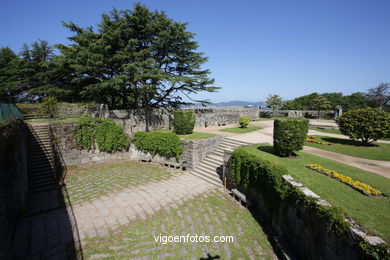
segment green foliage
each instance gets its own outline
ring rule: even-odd
[[[306,139],[309,127],[309,121],[306,119],[275,119],[274,124],[273,141],[275,153],[282,157],[294,155],[294,151],[298,151],[302,149],[305,139]]]
[[[365,108],[369,105],[369,101],[364,93],[357,92],[345,96],[341,93],[323,93],[325,94],[311,93],[311,94],[295,98],[294,100],[287,101],[283,103],[282,109],[287,110],[318,110],[318,105],[317,107],[314,101],[319,97],[323,97],[327,99],[330,104],[330,108],[322,108],[323,110],[333,108],[339,104],[343,109],[343,111],[347,111],[361,108]]]
[[[0,48],[0,99],[4,99],[6,100],[10,99],[15,101],[15,97],[19,91],[18,77],[19,71],[19,66],[20,62],[19,58],[10,48],[6,47],[7,48]]]
[[[248,117],[240,117],[239,122],[239,123],[241,127],[241,128],[245,128],[249,125],[250,121],[250,118]]]
[[[181,145],[179,137],[175,133],[167,132],[154,131],[152,132],[136,132],[132,140],[132,141],[136,147],[140,150],[151,153],[153,155],[157,154],[169,158],[174,157],[178,160],[180,156],[183,152],[183,149]]]
[[[362,252],[365,257],[365,259],[374,260],[390,260],[390,249],[389,245],[381,244],[374,246],[371,245],[365,241],[360,241],[359,246]]]
[[[59,105],[57,99],[54,97],[46,97],[42,98],[42,109],[45,115],[52,119],[58,115],[58,113]]]
[[[349,137],[354,140],[361,140],[363,144],[367,144],[370,142],[378,140],[378,139],[390,137],[390,114],[383,111],[379,109],[369,108],[364,109],[360,109],[346,112],[342,116],[338,118],[338,125],[341,132],[345,135]]]
[[[142,108],[167,107],[175,107],[189,103],[182,99],[182,93],[187,95],[202,91],[215,92],[220,88],[212,86],[214,80],[209,78],[210,70],[200,68],[208,59],[201,53],[196,51],[199,44],[193,40],[194,34],[187,31],[187,24],[174,21],[163,12],[151,11],[146,7],[138,3],[134,6],[133,10],[118,10],[114,9],[108,14],[103,14],[102,19],[96,28],[91,27],[83,28],[71,22],[63,24],[75,34],[71,37],[72,44],[68,46],[57,44],[62,54],[64,64],[67,64],[75,76],[74,80],[79,86],[79,92],[82,97],[90,100],[101,99],[98,101],[107,104],[111,107]],[[200,103],[207,103],[207,100],[199,100]]]
[[[283,101],[282,98],[278,95],[269,95],[269,96],[265,102],[267,105],[273,109],[273,115],[275,109],[280,109],[282,106]]]
[[[112,119],[106,119],[96,126],[96,142],[98,146],[99,150],[104,151],[110,152],[115,151],[120,151],[128,148],[130,143],[128,138],[121,127],[115,123]]]
[[[386,83],[382,82],[376,87],[368,89],[367,97],[373,107],[383,109],[384,105],[390,100],[390,93],[389,91],[390,87],[390,83]]]
[[[174,132],[177,134],[183,135],[188,134],[192,134],[195,124],[195,115],[193,111],[175,111],[174,113],[174,117],[173,122]]]
[[[322,96],[317,96],[317,97],[313,99],[312,104],[312,108],[318,111],[318,119],[320,116],[320,111],[323,110],[331,109],[332,108],[331,104],[327,99],[326,97]]]
[[[130,143],[126,135],[120,126],[116,125],[112,119],[88,118],[81,118],[76,126],[76,139],[79,147],[89,150],[97,148],[98,150],[109,152],[120,151],[128,149]]]
[[[349,223],[345,221],[345,217],[340,209],[333,207],[328,207],[317,204],[315,199],[307,196],[300,190],[287,184],[287,182],[281,177],[289,172],[284,166],[264,159],[259,156],[249,153],[242,148],[238,148],[233,152],[229,162],[230,164],[230,173],[233,184],[241,190],[246,191],[250,188],[254,188],[258,192],[262,194],[265,200],[266,206],[273,211],[277,211],[277,206],[283,200],[288,201],[296,205],[301,206],[311,211],[318,217],[326,220],[329,229],[334,231],[336,234],[341,235],[345,234],[349,227]]]

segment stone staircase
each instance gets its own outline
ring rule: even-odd
[[[32,214],[46,211],[60,206],[58,195],[59,189],[58,181],[55,176],[54,167],[54,161],[51,143],[51,138],[49,126],[46,124],[34,125],[28,124],[29,131],[28,142],[28,182],[29,196],[27,213]]]
[[[190,171],[190,173],[210,183],[214,184],[218,186],[223,186],[222,176],[223,172],[223,161],[224,151],[227,150],[232,151],[236,148],[241,146],[250,145],[251,143],[230,139],[225,137],[222,140],[214,151],[206,156],[194,169]]]

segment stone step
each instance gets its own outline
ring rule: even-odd
[[[31,180],[30,185],[32,189],[39,187],[46,186],[53,186],[57,185],[57,182],[51,178],[46,178],[48,179],[35,180]]]
[[[210,167],[215,167],[213,168],[221,167],[223,164],[223,162],[213,161],[209,161],[203,160],[200,165],[204,165]]]
[[[35,164],[30,166],[29,164],[28,170],[31,171],[41,170],[42,171],[46,170],[46,169],[50,171],[52,170],[52,165],[50,164],[46,164],[48,163],[43,164],[35,163]]]
[[[231,144],[238,146],[250,145],[253,144],[248,142],[236,140],[228,138],[225,138],[224,141]]]
[[[210,183],[220,187],[222,186],[222,181],[218,180],[213,180],[215,179],[210,178],[207,176],[201,175],[203,174],[196,172],[198,171],[191,171],[191,175],[192,173],[193,175],[198,177]]]
[[[196,172],[198,172],[197,173],[214,180],[216,181],[220,181],[220,178],[218,174],[215,169],[213,170],[208,169],[201,167],[203,166],[199,166],[192,171]]]
[[[198,169],[202,171],[214,174],[217,176],[218,176],[218,175],[217,171],[218,167],[214,167],[203,163],[199,164],[194,170],[197,170]]]

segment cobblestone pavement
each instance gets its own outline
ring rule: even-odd
[[[218,190],[213,190],[200,194],[176,207],[159,211],[148,218],[132,221],[127,225],[123,225],[119,228],[108,232],[102,236],[84,239],[82,245],[85,259],[277,259],[269,242],[262,229],[247,209],[241,206],[226,193]],[[181,242],[158,242],[158,236],[183,236]],[[210,242],[198,243],[194,241],[196,235],[201,236],[210,236]],[[230,242],[212,242],[215,236],[229,236]],[[183,239],[188,235],[192,237],[193,242]]]
[[[133,161],[124,161],[120,162],[100,164],[78,168],[68,171],[66,182],[70,199],[73,204],[99,197],[108,193],[125,189],[130,186],[134,186],[168,179],[181,171],[161,167],[151,163],[144,163]]]
[[[111,230],[116,229],[119,225],[123,225],[138,218],[145,219],[161,209],[165,209],[177,206],[199,194],[216,188],[217,187],[190,174],[187,173],[183,174],[179,174],[169,179],[158,182],[154,182],[139,186],[131,186],[121,191],[108,194],[73,206],[74,211],[81,239],[88,237],[93,237],[101,235],[105,235]]]

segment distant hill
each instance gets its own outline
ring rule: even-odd
[[[240,106],[238,107],[250,106],[248,105],[255,107],[262,106],[262,107],[266,106],[264,102],[260,101],[258,102],[240,101],[231,101],[227,102],[224,102],[214,103],[210,106],[221,107]]]

